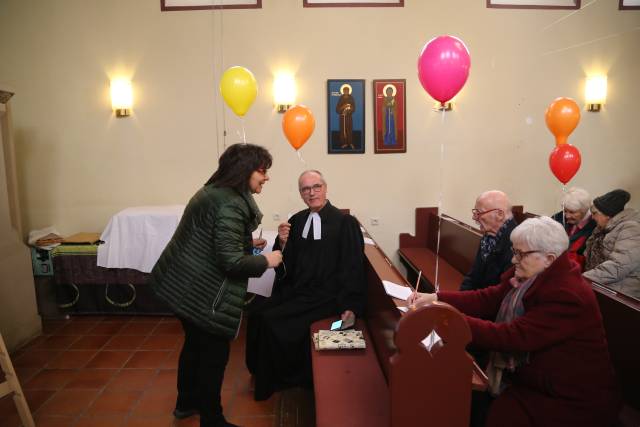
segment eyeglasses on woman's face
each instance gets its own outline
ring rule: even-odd
[[[299,188],[300,193],[304,195],[308,195],[312,193],[316,193],[322,190],[323,186],[323,184],[319,183],[311,186],[307,186]]]
[[[533,253],[538,253],[542,252],[538,250],[525,251],[521,251],[517,249],[513,248],[512,250],[513,256],[517,261],[520,261],[527,256]]]

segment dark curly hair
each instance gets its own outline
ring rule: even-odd
[[[204,185],[213,185],[217,187],[231,187],[241,192],[245,192],[249,190],[249,180],[253,172],[260,169],[269,169],[272,165],[272,157],[268,150],[261,146],[250,144],[238,143],[228,147],[221,156],[219,160],[218,168]]]

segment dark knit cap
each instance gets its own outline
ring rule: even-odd
[[[594,199],[593,204],[600,212],[610,217],[614,216],[623,210],[625,205],[630,199],[630,195],[627,191],[620,189],[616,189]]]

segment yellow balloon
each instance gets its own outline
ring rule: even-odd
[[[253,103],[257,95],[257,82],[253,74],[246,68],[239,66],[234,66],[227,69],[223,74],[220,81],[220,90],[224,100],[229,107],[239,116],[244,116]]]

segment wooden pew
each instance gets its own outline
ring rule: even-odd
[[[596,295],[602,316],[610,355],[622,393],[625,406],[620,415],[619,426],[640,426],[640,393],[638,393],[638,384],[640,384],[640,344],[637,338],[640,334],[640,301],[612,290],[594,282],[592,286]]]
[[[404,233],[399,234],[399,254],[401,261],[407,269],[407,278],[414,283],[420,270],[425,281],[426,289],[431,292],[435,289],[436,263],[437,258],[438,279],[441,290],[458,290],[464,276],[472,267],[482,235],[479,230],[445,214],[438,216],[438,209],[434,207],[415,208],[415,235]],[[512,210],[515,219],[524,218],[523,206],[514,206]],[[440,234],[440,243],[438,249],[438,230]]]
[[[614,291],[604,286],[593,282],[592,286],[597,298],[602,316],[611,360],[622,391],[625,407],[620,415],[619,426],[640,426],[640,395],[637,391],[637,386],[640,382],[640,344],[636,338],[640,333],[640,301]],[[408,278],[415,280],[417,268],[433,272],[435,265],[435,254],[426,255],[433,247],[433,236],[437,234],[437,208],[416,208],[416,235],[412,236],[406,233],[400,234],[400,257],[408,268]],[[443,219],[440,223],[441,231],[441,257],[452,267],[456,268],[461,277],[470,268],[464,264],[470,261],[469,245],[479,236],[476,229],[442,214]],[[519,223],[528,218],[535,218],[536,214],[522,211],[522,206],[514,207],[514,216]],[[446,289],[453,283],[442,280],[452,280],[453,275],[448,273],[441,278],[441,288]],[[444,219],[451,219],[456,227]],[[460,239],[456,244],[449,240]]]
[[[366,244],[367,310],[364,323],[361,318],[356,326],[363,330],[368,347],[364,350],[336,351],[312,351],[312,359],[316,408],[316,423],[318,427],[351,426],[371,427],[421,425],[427,422],[442,426],[468,426],[471,389],[486,389],[486,378],[464,350],[470,339],[468,326],[458,311],[445,304],[438,304],[403,314],[397,308],[396,301],[385,293],[381,280],[387,280],[406,285],[405,280],[379,247]],[[432,349],[431,355],[420,343],[434,328],[447,344]],[[311,333],[328,328],[332,319],[325,319],[312,324]]]

